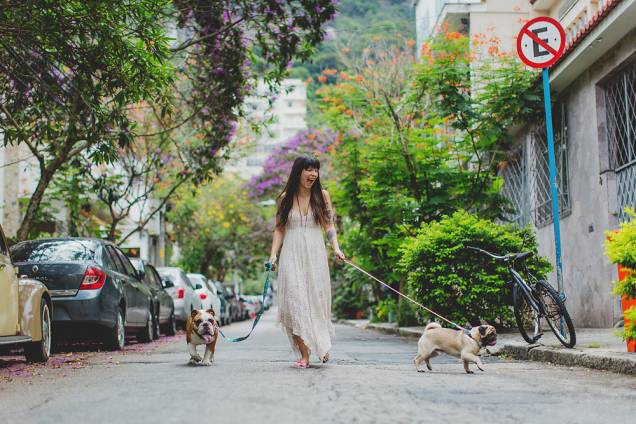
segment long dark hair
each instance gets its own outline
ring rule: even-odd
[[[278,206],[276,216],[276,226],[281,229],[286,225],[290,211],[293,207],[294,201],[299,191],[300,179],[303,170],[314,168],[319,171],[320,169],[320,162],[314,157],[304,155],[296,158],[284,189],[278,197],[277,202]],[[311,188],[310,195],[310,204],[314,217],[314,221],[325,227],[331,220],[331,216],[322,193],[322,188],[320,180],[320,172],[318,176]]]

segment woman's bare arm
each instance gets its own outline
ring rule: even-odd
[[[280,250],[284,236],[284,229],[276,227],[274,231],[272,244],[270,253],[270,257],[269,261],[273,264],[276,263],[278,251]]]
[[[344,259],[344,255],[340,249],[337,238],[337,235],[335,225],[335,211],[328,192],[325,190],[323,190],[323,196],[327,205],[329,213],[329,220],[325,228],[326,233],[327,237],[333,248],[336,255],[339,259]]]

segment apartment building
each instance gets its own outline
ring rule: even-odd
[[[260,173],[264,162],[274,149],[284,144],[287,140],[298,132],[307,128],[306,120],[307,108],[307,94],[304,82],[299,79],[286,79],[282,82],[279,93],[271,93],[264,84],[258,87],[255,95],[246,100],[247,113],[250,119],[257,121],[272,121],[261,132],[258,137],[250,138],[249,142],[232,152],[232,157],[225,167],[225,171],[239,173],[243,178],[248,179]]]
[[[527,0],[414,0],[417,40],[419,47],[426,38],[434,34],[441,28],[447,27],[452,31],[456,31],[472,37],[478,34],[493,37],[497,37],[500,41],[500,47],[502,51],[513,51],[515,47],[516,34],[520,27],[520,21],[528,16],[530,6]]]

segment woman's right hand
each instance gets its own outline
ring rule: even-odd
[[[274,270],[276,267],[277,258],[276,255],[274,255],[270,257],[268,261],[272,266],[272,270]]]

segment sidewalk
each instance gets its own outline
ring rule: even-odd
[[[498,333],[497,345],[486,349],[491,354],[497,356],[506,356],[514,359],[538,361],[568,366],[578,366],[632,375],[636,375],[636,353],[628,353],[624,342],[614,335],[614,329],[576,329],[577,345],[572,349],[568,349],[562,346],[549,330],[545,332],[539,344],[529,345],[515,332]],[[371,323],[367,320],[338,320],[337,323],[408,337],[420,338],[424,327],[399,327],[395,324],[385,323]]]

